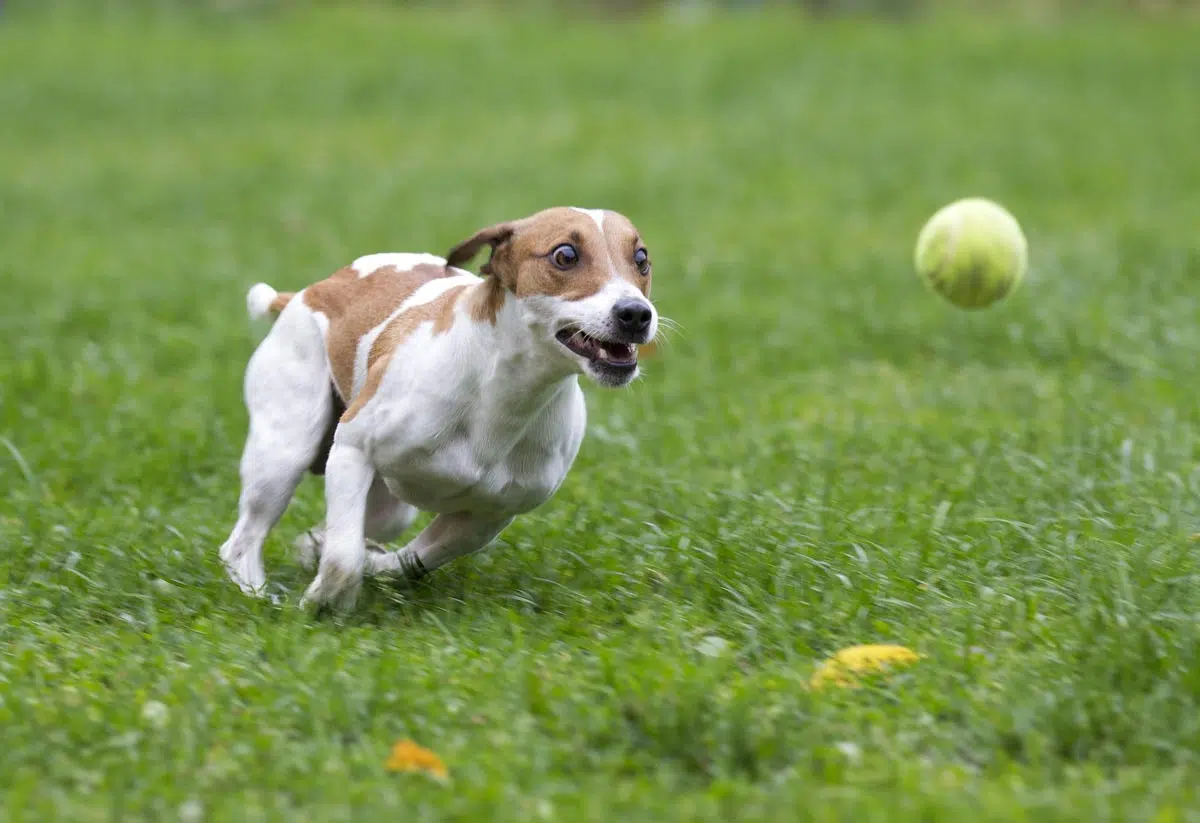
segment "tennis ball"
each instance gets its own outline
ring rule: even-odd
[[[982,309],[1013,293],[1024,277],[1028,262],[1027,242],[1018,222],[1005,208],[990,200],[982,198],[967,198],[953,202],[936,212],[920,231],[915,248],[914,261],[917,272],[934,291],[960,309]]]

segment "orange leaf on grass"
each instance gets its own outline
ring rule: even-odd
[[[393,746],[390,756],[386,764],[387,770],[403,772],[423,772],[441,780],[448,779],[448,770],[439,756],[433,752],[416,744],[410,740],[406,739],[398,742]]]

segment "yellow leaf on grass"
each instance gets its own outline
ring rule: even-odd
[[[860,645],[842,649],[820,666],[814,674],[810,682],[812,689],[819,689],[829,685],[844,687],[855,687],[858,681],[854,674],[865,674],[881,672],[890,666],[907,664],[917,661],[921,656],[905,647],[893,645]]]
[[[443,762],[437,754],[416,744],[412,740],[405,739],[396,743],[386,764],[387,770],[405,772],[424,772],[441,780],[447,779],[448,771]]]

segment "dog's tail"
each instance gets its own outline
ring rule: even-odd
[[[246,299],[248,312],[252,320],[259,320],[270,314],[279,314],[287,305],[294,296],[294,293],[288,292],[280,293],[266,283],[258,283],[249,290]]]

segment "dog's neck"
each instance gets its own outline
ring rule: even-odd
[[[472,416],[492,430],[495,440],[516,442],[556,401],[571,397],[570,391],[578,387],[578,372],[557,349],[552,330],[540,328],[513,294],[507,293],[495,314],[494,326],[489,320],[480,321],[486,329],[483,379],[478,396],[471,399]],[[479,290],[472,298],[483,299],[493,284],[486,282],[473,287]]]

